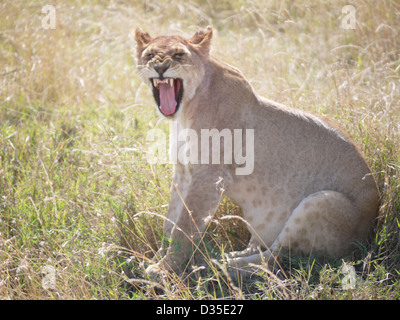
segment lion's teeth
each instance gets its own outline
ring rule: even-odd
[[[161,83],[165,83],[171,85],[169,86],[173,86],[174,80],[173,78],[169,78],[162,80],[161,80],[157,78],[153,78],[153,84],[156,88]]]

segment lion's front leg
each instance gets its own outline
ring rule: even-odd
[[[197,243],[208,224],[208,223],[218,206],[221,195],[221,191],[216,184],[220,176],[209,170],[198,170],[198,173],[191,176],[190,181],[182,192],[179,185],[172,196],[170,201],[175,201],[177,195],[179,199],[178,205],[173,202],[167,216],[165,231],[170,233],[169,245],[165,257],[156,264],[148,267],[145,272],[153,276],[164,270],[178,272],[185,266],[184,264],[192,255],[193,248]]]
[[[166,253],[168,248],[167,239],[168,241],[171,237],[172,230],[178,219],[180,214],[184,208],[184,204],[182,200],[182,196],[189,187],[189,182],[187,178],[183,175],[181,171],[176,171],[173,180],[171,188],[171,193],[170,200],[167,213],[165,217],[163,229],[164,235],[165,238],[155,256],[156,260],[160,260]]]

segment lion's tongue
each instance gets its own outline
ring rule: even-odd
[[[160,108],[163,114],[168,115],[170,115],[174,113],[177,105],[177,100],[176,102],[175,97],[174,86],[171,86],[167,83],[160,83],[159,85],[160,99]]]

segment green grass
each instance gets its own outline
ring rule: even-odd
[[[0,299],[213,299],[217,298],[256,299],[398,299],[400,290],[400,84],[400,6],[394,1],[353,1],[357,19],[356,30],[341,29],[341,8],[349,3],[342,1],[303,1],[296,5],[289,1],[174,1],[148,1],[144,4],[127,1],[53,1],[57,16],[56,29],[43,30],[41,23],[43,17],[41,1],[4,1],[0,6]],[[152,97],[138,77],[132,53],[135,47],[129,33],[138,26],[154,35],[175,33],[188,36],[210,23],[215,29],[212,54],[241,69],[258,93],[271,99],[330,118],[349,132],[365,155],[378,183],[381,196],[380,216],[369,242],[359,244],[360,250],[342,260],[325,262],[309,257],[285,259],[279,269],[262,271],[257,278],[238,283],[229,279],[222,270],[211,263],[225,251],[243,248],[249,235],[239,219],[218,219],[227,214],[240,214],[239,208],[229,201],[223,201],[203,243],[186,275],[166,278],[156,286],[148,281],[143,270],[162,240],[162,216],[167,210],[172,170],[170,165],[151,166],[146,160],[146,131],[156,127],[167,131],[168,124],[156,117]],[[344,265],[354,266],[357,281],[355,289],[343,290]],[[44,284],[49,266],[55,269],[55,285],[48,289]]]

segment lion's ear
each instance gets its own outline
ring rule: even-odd
[[[149,34],[144,32],[139,28],[138,27],[135,31],[135,39],[137,43],[138,47],[142,48],[149,44],[150,43],[152,39],[150,35]]]
[[[197,47],[198,47],[203,51],[208,53],[210,48],[211,41],[213,32],[212,28],[209,25],[206,29],[196,32],[194,36],[189,40],[189,42]]]

